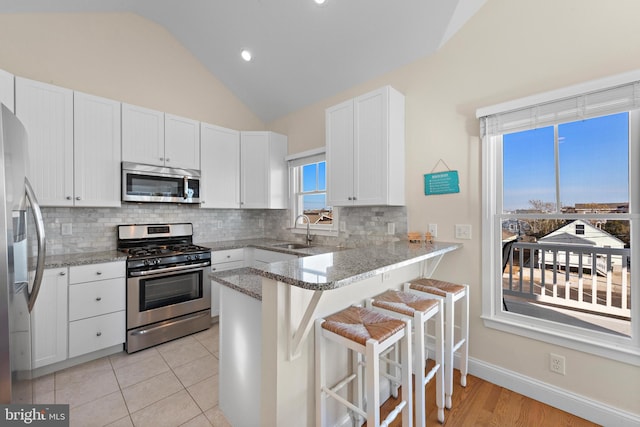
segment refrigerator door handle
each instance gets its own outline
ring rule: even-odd
[[[25,178],[25,188],[27,197],[32,208],[36,229],[38,250],[37,255],[36,269],[33,287],[31,292],[29,293],[28,308],[29,312],[32,311],[40,289],[44,271],[44,264],[46,252],[46,245],[44,225],[41,210],[32,187],[27,178]]]

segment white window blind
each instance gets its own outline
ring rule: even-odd
[[[524,107],[505,110],[482,116],[482,110],[477,110],[480,121],[482,137],[491,136],[548,126],[561,123],[574,121],[628,111],[640,108],[640,80],[572,96],[535,103]]]

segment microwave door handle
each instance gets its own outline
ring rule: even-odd
[[[36,229],[38,250],[37,255],[36,269],[33,287],[31,292],[29,294],[28,309],[31,313],[39,293],[42,281],[44,270],[44,264],[46,252],[46,244],[44,224],[40,207],[34,192],[29,181],[25,177],[25,188],[27,197],[32,208]]]
[[[185,176],[183,178],[183,198],[186,200],[188,197],[188,178],[189,177]]]

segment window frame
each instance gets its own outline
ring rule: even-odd
[[[631,274],[631,338],[625,338],[510,312],[502,310],[502,226],[501,222],[505,217],[538,218],[540,214],[503,214],[502,207],[502,135],[482,136],[482,262],[482,318],[486,327],[593,354],[634,365],[640,367],[640,271]],[[640,170],[640,109],[623,109],[617,112],[629,111],[629,212],[612,214],[582,214],[552,213],[544,216],[550,219],[578,219],[611,218],[629,221],[631,226],[631,264],[640,265]],[[570,87],[478,110],[477,117],[481,118],[547,102],[552,102],[598,90],[603,90],[616,86],[611,83],[622,84],[640,81],[639,71]],[[572,118],[558,123],[576,121]],[[487,123],[482,123],[483,133]]]
[[[303,166],[314,163],[326,162],[326,153],[324,148],[308,151],[287,157],[288,164],[289,188],[289,230],[295,234],[306,234],[306,227],[299,223],[296,228],[294,223],[298,215],[299,203],[302,198],[300,194],[301,178],[301,171]],[[333,219],[331,225],[310,224],[310,229],[314,234],[324,236],[338,236],[338,211],[336,207],[333,207],[332,211]],[[325,176],[328,176],[328,167],[325,170]],[[326,194],[326,188],[324,192]]]

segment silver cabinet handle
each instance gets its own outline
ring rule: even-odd
[[[67,196],[66,199],[67,200],[72,200],[72,197],[71,196]]]
[[[170,162],[170,158],[166,158],[165,160],[166,162]]]
[[[58,274],[61,276],[65,276],[66,274],[66,272],[64,271],[62,271]]]
[[[101,271],[97,271],[96,274],[98,275],[102,275],[102,272]]]
[[[75,199],[79,201],[80,199],[81,201],[81,197],[79,196],[78,195]]]
[[[99,337],[103,334],[101,332],[97,332],[96,335],[98,337]]]
[[[96,297],[96,301],[99,301],[97,302],[101,301],[102,298],[100,297]]]

